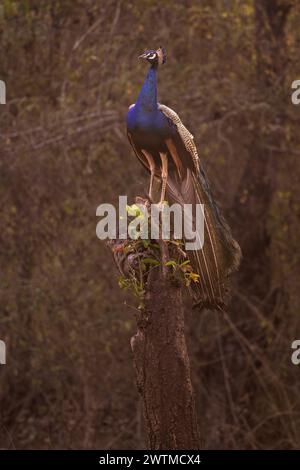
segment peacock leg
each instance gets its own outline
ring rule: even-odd
[[[168,174],[168,160],[167,153],[161,152],[160,151],[160,156],[162,164],[161,174],[162,180],[162,187],[161,191],[160,204],[162,204],[164,202],[165,198],[166,189]]]
[[[155,163],[153,158],[151,154],[147,151],[143,149],[141,151],[146,158],[149,166],[150,174],[150,183],[148,192],[148,196],[151,202],[152,200],[153,202],[152,195],[153,183],[155,172]]]
[[[154,176],[154,168],[150,168],[151,175],[150,176],[150,182],[149,187],[148,194],[150,201],[154,200],[152,198],[152,192]]]

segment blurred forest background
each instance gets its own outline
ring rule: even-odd
[[[0,1],[0,77],[7,84],[7,104],[0,107],[0,169],[1,229],[0,337],[7,344],[7,364],[0,367],[0,447],[12,449],[44,448],[76,448],[127,449],[146,448],[142,414],[136,387],[129,341],[135,330],[134,300],[118,288],[118,276],[106,244],[96,239],[96,207],[103,202],[116,202],[118,195],[143,195],[148,178],[126,140],[125,118],[128,106],[135,101],[147,69],[136,57],[146,49],[166,46],[169,61],[159,72],[159,100],[177,111],[194,136],[203,165],[244,256],[239,273],[235,276],[230,318],[220,318],[213,312],[186,312],[187,334],[203,446],[207,448],[300,449],[300,417],[299,368],[291,363],[291,342],[300,337],[299,292],[299,207],[300,108],[291,103],[291,82],[300,78],[300,6],[297,0],[128,0],[22,0]]]

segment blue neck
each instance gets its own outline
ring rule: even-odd
[[[136,103],[136,106],[144,111],[149,112],[155,111],[157,108],[157,67],[152,66],[149,70],[141,90]]]

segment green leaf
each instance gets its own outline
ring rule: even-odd
[[[172,260],[169,260],[166,264],[166,266],[171,266],[176,267],[177,265],[176,261]]]
[[[190,261],[188,260],[185,261],[180,264],[180,267],[186,266],[186,265],[190,264]]]
[[[154,258],[144,258],[142,261],[142,263],[147,264],[155,265],[159,265],[160,264],[159,261],[158,261]]]

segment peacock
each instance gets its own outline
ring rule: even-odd
[[[130,106],[127,115],[127,133],[129,141],[136,155],[146,169],[150,174],[150,181],[148,195],[151,202],[162,203],[166,200],[170,204],[176,203],[182,205],[191,203],[193,208],[197,204],[204,204],[204,243],[201,249],[188,251],[188,256],[194,272],[198,274],[197,282],[193,283],[193,294],[196,305],[211,309],[226,309],[228,298],[228,285],[229,275],[239,268],[241,253],[238,243],[233,239],[230,228],[223,217],[217,204],[214,199],[194,142],[193,136],[183,124],[176,112],[164,105],[159,103],[157,97],[157,76],[158,68],[166,62],[166,50],[161,47],[156,50],[148,50],[138,57],[151,64],[138,97],[136,103]],[[160,194],[159,201],[155,200],[154,181],[160,181]]]

